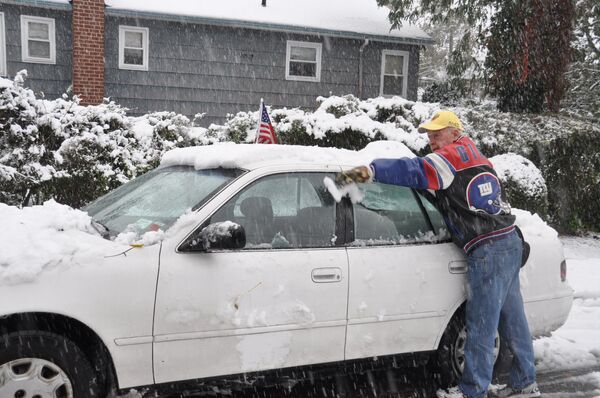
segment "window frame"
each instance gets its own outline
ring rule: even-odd
[[[119,25],[119,37],[118,41],[119,51],[118,69],[127,70],[148,71],[149,47],[149,28],[145,27]],[[128,32],[142,33],[142,48],[143,53],[142,60],[142,65],[131,64],[125,63],[125,57],[124,53],[125,49],[125,34]]]
[[[8,74],[7,68],[6,51],[6,33],[4,12],[0,12],[0,76],[7,76]]]
[[[380,86],[380,96],[387,97],[392,97],[398,95],[404,98],[407,98],[408,72],[410,51],[401,50],[395,50],[383,49],[382,52],[381,63]],[[403,56],[403,70],[405,73],[401,76],[403,79],[403,88],[401,94],[384,94],[384,87],[385,67],[386,57],[387,55],[398,56]]]
[[[218,195],[215,195],[211,200],[219,200],[219,204],[203,220],[199,227],[192,229],[190,233],[178,244],[176,252],[181,253],[194,253],[181,247],[192,237],[196,235],[204,228],[213,222],[213,217],[221,211],[232,200],[248,190],[256,184],[268,178],[286,175],[296,176],[300,174],[318,174],[325,175],[331,178],[337,170],[307,169],[295,169],[293,170],[280,171],[266,174],[262,174],[246,182],[241,186],[236,188],[235,191],[227,195],[223,200],[217,199]],[[339,249],[344,247],[346,243],[346,237],[348,233],[346,218],[349,214],[347,205],[343,199],[341,203],[333,201],[334,225],[334,235],[338,237],[334,245],[328,246],[313,246],[299,247],[293,246],[286,248],[263,248],[259,247],[235,249],[213,250],[206,251],[210,253],[227,253],[236,252],[240,253],[262,251],[266,252],[271,251],[277,251],[320,250]]]
[[[48,64],[56,64],[56,43],[55,20],[54,18],[50,18],[27,15],[20,15],[21,31],[21,56],[22,62]],[[28,22],[33,22],[47,24],[48,26],[49,58],[34,57],[29,55],[29,27]],[[39,39],[34,39],[32,40],[43,41]]]
[[[309,42],[288,40],[286,46],[286,64],[285,79],[292,81],[317,82],[321,81],[322,50],[322,43],[314,42]],[[292,47],[302,47],[307,48],[316,49],[316,61],[315,59],[316,66],[315,75],[314,77],[302,76],[290,75],[291,51]]]

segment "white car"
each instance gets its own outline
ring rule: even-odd
[[[447,379],[460,374],[465,331],[463,322],[466,262],[463,253],[450,242],[441,215],[426,199],[412,189],[376,183],[361,185],[362,201],[354,203],[347,197],[337,203],[323,181],[343,169],[366,163],[376,157],[413,156],[401,143],[379,141],[360,151],[277,145],[217,145],[173,150],[164,156],[160,167],[114,190],[85,208],[100,230],[116,242],[91,234],[84,250],[73,253],[24,283],[0,281],[0,397],[103,397],[111,383],[121,390],[142,386],[157,388],[184,381],[200,383],[205,379],[234,379],[244,374],[246,382],[276,368],[280,375],[299,367],[365,359],[384,364],[386,356],[420,352],[431,354],[431,364]],[[518,221],[532,250],[522,273],[522,291],[533,336],[547,334],[565,323],[574,295],[566,280],[566,268],[562,248],[555,232],[529,213],[518,211]],[[138,243],[128,248],[119,243],[129,236]]]

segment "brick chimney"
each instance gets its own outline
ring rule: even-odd
[[[105,40],[104,29],[105,25],[104,0],[72,0],[72,25],[73,59],[72,65],[73,93],[81,97],[81,105],[94,105],[102,102],[104,95],[104,62]]]

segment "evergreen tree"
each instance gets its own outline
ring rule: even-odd
[[[389,19],[395,27],[400,25],[402,20],[415,21],[419,18],[426,17],[437,23],[446,23],[457,18],[461,19],[473,27],[476,36],[485,42],[488,53],[485,64],[487,75],[487,89],[498,97],[498,107],[502,110],[533,112],[540,112],[545,102],[551,111],[557,111],[566,89],[565,73],[571,59],[571,40],[573,29],[574,5],[571,0],[515,0],[511,1],[489,0],[442,1],[426,0],[378,0],[378,4],[390,7]],[[470,62],[464,62],[471,52],[453,54],[457,72]],[[465,41],[463,48],[468,49],[471,42]]]
[[[566,75],[569,85],[566,98],[563,104],[565,110],[569,113],[585,117],[600,117],[600,5],[597,0],[578,0],[576,8],[576,25],[574,47],[574,61]]]

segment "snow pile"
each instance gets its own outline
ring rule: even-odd
[[[91,226],[91,218],[85,213],[57,203],[51,200],[42,205],[21,209],[0,203],[0,218],[3,222],[3,226],[0,230],[0,240],[2,247],[0,254],[0,284],[15,284],[33,281],[44,269],[50,269],[57,266],[72,266],[85,264],[87,259],[101,257],[107,253],[107,247],[114,251],[123,249],[114,243],[101,238],[97,231]]]
[[[548,225],[539,215],[531,213],[525,210],[513,208],[511,211],[516,216],[516,220],[515,224],[520,228],[525,236],[534,236],[548,238],[556,238],[558,235],[557,231]]]

